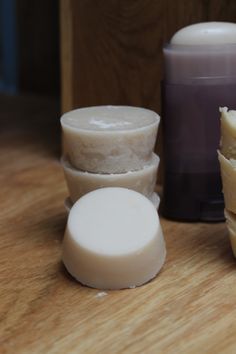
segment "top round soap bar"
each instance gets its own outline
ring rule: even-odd
[[[100,131],[104,132],[125,131],[129,131],[142,129],[149,125],[156,124],[157,120],[157,115],[153,112],[149,110],[142,108],[127,106],[96,106],[92,107],[84,108],[74,110],[64,114],[61,119],[62,125],[68,125],[72,128],[82,131]]]
[[[81,170],[97,173],[121,173],[142,168],[150,160],[152,152],[154,148],[160,117],[154,112],[150,110],[142,108],[126,106],[97,106],[92,107],[77,109],[64,114],[61,118],[61,123],[63,131],[65,147],[65,152],[73,166]]]
[[[202,22],[204,23],[199,23],[188,26],[181,29],[175,33],[170,42],[171,44],[178,45],[211,45],[232,44],[236,44],[236,23],[222,22]]]

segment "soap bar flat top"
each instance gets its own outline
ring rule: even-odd
[[[154,112],[150,110],[142,108],[137,107],[123,106],[93,106],[95,107],[90,107],[78,109],[65,113],[61,118],[61,122],[63,126],[74,128],[79,130],[100,131],[119,131],[134,130],[142,128],[147,126],[156,125],[159,123],[160,117]]]
[[[104,188],[91,192],[84,196],[73,206],[69,215],[68,226],[71,235],[73,235],[75,242],[85,249],[97,254],[109,256],[117,256],[142,251],[143,247],[149,243],[155,236],[156,232],[159,227],[159,220],[156,209],[148,199],[139,193],[128,189],[118,188]],[[78,219],[77,215],[81,216]]]
[[[202,23],[197,23],[183,28],[176,32],[172,38],[170,42],[171,44],[182,45],[197,45],[216,44],[214,45],[221,44],[236,44],[236,23],[224,22],[204,22]]]

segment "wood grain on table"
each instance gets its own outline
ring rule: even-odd
[[[67,192],[62,170],[59,163],[60,139],[59,121],[54,106],[41,100],[23,98],[12,102],[12,99],[0,97],[1,119],[0,157],[1,180],[0,199],[1,203],[0,222],[0,353],[138,353],[172,353],[176,354],[207,353],[236,353],[236,264],[231,252],[225,224],[181,223],[161,220],[166,241],[168,254],[163,270],[153,281],[139,288],[117,291],[107,291],[105,296],[100,296],[101,291],[85,287],[74,281],[66,272],[61,262],[61,246],[67,215],[63,205]]]

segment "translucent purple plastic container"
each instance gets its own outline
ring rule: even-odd
[[[162,104],[163,110],[162,115],[164,143],[164,159],[165,165],[163,199],[162,211],[164,216],[175,220],[198,221],[219,221],[224,220],[223,210],[224,206],[219,164],[216,151],[219,147],[220,137],[220,119],[219,106],[226,106],[230,109],[236,109],[236,44],[206,45],[185,45],[169,44],[164,47],[165,75],[162,87]]]

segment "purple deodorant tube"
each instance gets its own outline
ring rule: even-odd
[[[219,221],[224,220],[223,210],[224,206],[219,164],[216,151],[219,146],[220,136],[220,121],[219,106],[226,106],[230,109],[236,109],[236,24],[220,22],[207,22],[196,24],[183,28],[174,35],[171,40],[164,48],[165,74],[162,89],[164,160],[165,164],[164,175],[163,202],[162,214],[170,219],[192,221]]]

